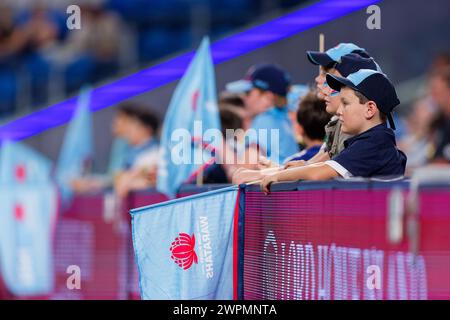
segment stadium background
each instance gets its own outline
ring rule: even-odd
[[[280,64],[290,72],[295,83],[310,83],[317,73],[317,69],[311,66],[305,58],[305,51],[318,47],[318,33],[325,33],[327,48],[342,41],[353,42],[365,48],[375,57],[397,86],[402,104],[399,111],[400,115],[407,115],[411,104],[425,89],[427,72],[433,59],[437,54],[450,51],[447,32],[450,28],[448,2],[438,0],[430,0],[425,7],[422,1],[416,0],[406,2],[399,0],[388,0],[380,3],[382,22],[382,30],[370,30],[366,28],[367,15],[363,10],[353,13],[338,20],[319,26],[216,66],[217,90],[221,91],[226,83],[241,77],[250,65],[261,62],[272,62]],[[96,87],[196,48],[204,34],[210,34],[212,42],[226,35],[235,33],[309,4],[315,1],[154,1],[151,7],[145,5],[145,1],[111,1],[100,3],[103,12],[117,12],[123,28],[118,38],[122,52],[114,72],[90,81]],[[33,101],[32,92],[26,90],[30,76],[24,67],[10,69],[8,63],[0,65],[2,95],[9,89],[15,95],[8,106],[12,113],[3,115],[0,121],[4,124],[37,110],[45,108],[57,102],[76,95],[79,88],[88,81],[80,77],[69,90],[65,89],[67,79],[57,88],[53,87],[54,79],[64,79],[64,74],[50,73],[47,86],[48,94]],[[95,147],[94,171],[105,171],[107,164],[112,138],[109,128],[117,106],[112,106],[93,114]],[[63,125],[27,139],[24,142],[56,162],[67,126]],[[136,289],[125,288],[128,284],[120,283],[124,287],[112,288],[107,286],[108,281],[117,280],[119,272],[114,270],[103,279],[96,279],[92,288],[99,291],[86,298],[122,298],[136,297]],[[177,82],[171,83],[131,99],[152,106],[162,119]],[[125,244],[129,235],[123,234],[121,239],[101,247],[102,236],[90,234],[99,237],[100,247],[98,252],[103,258],[95,268],[102,269],[102,265],[129,254]],[[17,24],[23,23],[30,10],[30,1],[18,1],[10,3],[17,16]],[[85,199],[80,199],[80,206],[91,209],[96,207],[104,213],[104,200],[93,195]],[[49,1],[49,8],[58,12],[60,17],[64,17],[64,10],[67,5],[64,1]],[[133,206],[148,204],[152,195],[138,195],[132,200]],[[127,264],[122,266],[125,279],[135,277]],[[72,208],[81,222],[90,212]],[[65,278],[64,268],[60,267],[61,285]],[[87,237],[86,248],[97,240]],[[98,222],[90,222],[102,226],[104,217],[97,217]],[[81,224],[72,228],[90,230]],[[114,234],[115,231],[103,229],[106,234]],[[67,298],[67,296],[55,294],[54,298]],[[178,11],[191,13],[174,15]],[[109,250],[120,250],[113,254]],[[61,266],[66,264],[62,258]],[[440,293],[446,297],[447,292]],[[60,245],[56,250],[62,250]]]
[[[402,115],[407,115],[411,102],[425,90],[426,73],[434,57],[439,53],[450,51],[450,44],[445,30],[450,30],[450,21],[448,13],[448,2],[440,0],[430,0],[425,7],[420,0],[408,1],[407,6],[402,0],[389,0],[380,3],[382,21],[380,30],[370,30],[366,27],[367,13],[363,10],[348,15],[339,19],[306,31],[216,66],[216,75],[217,91],[222,91],[227,82],[240,78],[252,64],[264,62],[278,63],[289,71],[295,83],[311,83],[318,71],[309,64],[305,56],[305,51],[318,47],[318,35],[323,32],[326,37],[326,47],[333,46],[342,41],[353,42],[368,50],[379,62],[397,87],[402,104],[398,112]],[[176,1],[154,1],[155,9],[149,8],[144,12],[138,8],[147,1],[127,1],[128,11],[119,7],[125,5],[120,1],[105,1],[103,7],[115,7],[123,15],[122,22],[128,28],[116,38],[135,58],[124,58],[126,62],[116,75],[101,79],[94,86],[102,85],[197,47],[203,34],[210,34],[212,42],[226,35],[236,33],[246,28],[271,19],[314,2],[310,1]],[[93,114],[96,157],[94,163],[94,170],[102,172],[106,169],[112,138],[109,127],[115,111],[115,105]],[[25,142],[56,162],[66,127],[64,125],[25,140]],[[178,82],[177,81],[131,99],[151,105],[162,119],[173,92]],[[179,11],[177,5],[191,7],[197,6],[204,9],[191,8],[192,11],[201,10],[211,11],[210,22],[201,20],[206,16],[187,19],[186,15],[178,16],[173,13]],[[0,122],[5,123],[30,112],[31,106],[21,104],[15,108],[16,113],[8,117],[2,116]],[[64,99],[64,93],[58,92],[54,96],[50,95],[48,102],[38,105],[36,109],[47,107]],[[53,1],[56,10],[65,17],[61,8],[67,8],[58,1]],[[12,3],[26,12],[31,9],[24,9],[26,1]],[[134,27],[141,32],[132,33],[132,39],[127,39],[123,33],[128,34]],[[224,17],[216,20],[214,11],[220,11]],[[19,97],[30,93],[21,89]],[[133,13],[141,15],[139,19],[133,17]],[[15,69],[16,77],[20,78],[21,74]],[[180,34],[172,30],[176,25]],[[141,30],[148,30],[153,37]],[[178,34],[177,41],[173,40],[174,35]],[[142,42],[152,43],[144,47]],[[204,26],[198,31],[198,25]],[[78,93],[74,91],[68,97]],[[243,13],[236,15],[236,10]],[[148,18],[142,16],[147,12]],[[3,88],[9,87],[3,83]]]

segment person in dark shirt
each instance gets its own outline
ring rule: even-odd
[[[319,153],[308,162],[308,164],[330,160],[334,156],[340,153],[344,148],[344,141],[352,136],[341,132],[341,124],[336,114],[339,104],[339,92],[336,92],[327,85],[325,77],[326,73],[330,73],[338,76],[345,77],[361,69],[370,69],[380,71],[380,68],[373,58],[368,57],[367,52],[362,49],[358,50],[359,47],[354,48],[351,44],[341,44],[334,48],[329,50],[337,61],[332,60],[328,54],[317,52],[308,52],[307,56],[312,63],[311,57],[315,57],[321,67],[321,74],[316,79],[317,88],[326,103],[327,112],[333,115],[330,121],[326,126],[326,135],[325,142]],[[352,49],[354,53],[345,54]],[[294,162],[289,166],[296,166]]]
[[[394,108],[400,103],[394,87],[389,79],[382,72],[366,69],[362,69],[345,78],[327,74],[326,81],[331,88],[340,92],[341,104],[337,113],[342,124],[341,129],[344,133],[355,135],[350,139],[346,140],[344,150],[338,155],[327,161],[306,166],[287,169],[266,177],[261,181],[262,191],[269,192],[270,183],[282,181],[309,180],[326,180],[339,177],[348,178],[357,176],[364,177],[380,177],[403,176],[407,160],[405,154],[397,149],[393,130],[395,126],[391,113]],[[387,121],[392,129],[387,128]]]

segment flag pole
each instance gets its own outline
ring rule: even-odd
[[[319,50],[320,52],[324,52],[325,50],[325,35],[322,33],[320,33],[319,38]],[[319,64],[319,74],[321,70],[321,67]]]
[[[199,171],[196,178],[196,185],[199,186],[203,186],[203,170],[202,166],[199,170]]]

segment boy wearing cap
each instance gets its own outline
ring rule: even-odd
[[[325,161],[330,159],[339,154],[344,148],[344,141],[353,136],[341,131],[341,124],[336,114],[340,104],[339,92],[330,88],[326,81],[325,81],[321,89],[326,105],[326,110],[333,116],[329,123],[325,126],[326,138],[324,146],[325,155],[321,159],[320,154],[316,159],[312,159],[310,163],[318,162],[317,160]],[[371,58],[366,58],[354,53],[352,53],[342,57],[338,63],[334,66],[329,73],[341,77],[346,77],[362,69],[378,70],[379,68],[375,61]]]
[[[284,170],[266,177],[262,180],[261,185],[264,192],[269,192],[270,183],[281,181],[310,180],[326,180],[339,177],[348,178],[355,176],[366,177],[375,177],[400,176],[404,174],[406,163],[406,157],[404,153],[397,149],[393,131],[387,127],[386,122],[390,124],[391,128],[395,128],[392,117],[391,112],[399,103],[395,89],[389,79],[380,72],[367,69],[363,69],[345,78],[327,74],[326,79],[329,86],[340,93],[341,104],[337,112],[344,132],[355,136],[345,141],[345,149],[331,160],[302,167],[296,167]]]
[[[353,136],[352,135],[341,132],[341,125],[339,118],[336,114],[340,104],[339,92],[331,89],[325,81],[324,85],[321,89],[325,99],[326,111],[333,116],[332,120],[325,125],[325,141],[319,152],[312,158],[307,161],[303,160],[292,161],[286,160],[284,168],[296,167],[326,161],[339,154],[344,148],[344,141]],[[361,69],[366,69],[377,70],[378,66],[372,58],[365,58],[355,54],[344,55],[331,71],[334,75],[345,77]],[[264,169],[258,172],[254,170],[248,171],[238,170],[233,177],[233,181],[241,183],[246,183],[258,180],[267,175],[273,174],[276,171]],[[260,167],[272,169],[276,167],[269,161],[262,161],[266,159],[260,159]]]
[[[341,43],[334,47],[330,49],[325,52],[315,51],[308,51],[306,52],[308,60],[315,65],[320,66],[320,70],[319,74],[315,79],[316,85],[318,90],[317,94],[320,99],[325,99],[321,92],[321,89],[325,81],[326,73],[329,73],[336,65],[340,61],[343,56],[353,53],[365,58],[370,58],[370,56],[365,49],[358,46],[352,43]]]
[[[341,131],[341,124],[338,120],[336,113],[339,106],[339,99],[338,94],[329,87],[325,80],[325,74],[330,73],[339,76],[345,77],[363,68],[381,71],[380,67],[369,55],[365,50],[351,43],[342,43],[334,48],[330,49],[326,52],[321,52],[307,51],[308,60],[313,64],[322,66],[320,73],[315,79],[319,97],[325,100],[327,106],[327,110],[333,117],[326,126],[326,137],[324,145],[320,152],[306,163],[302,162],[292,162],[287,164],[286,168],[294,166],[299,166],[328,160],[341,152],[344,148],[344,141],[352,136]]]
[[[248,72],[246,77],[242,80],[227,84],[227,91],[244,94],[244,101],[247,109],[253,116],[251,127],[258,135],[261,129],[266,130],[269,138],[272,129],[278,130],[279,136],[279,141],[261,141],[257,138],[249,141],[248,150],[259,150],[266,154],[271,161],[279,163],[285,158],[292,154],[298,152],[298,145],[295,139],[291,121],[288,114],[287,101],[287,96],[290,85],[290,77],[285,71],[275,65],[267,64],[252,67]],[[253,159],[252,156],[247,154],[245,159]],[[250,166],[257,166],[256,162]]]

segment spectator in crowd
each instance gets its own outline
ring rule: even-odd
[[[5,3],[0,3],[0,65],[4,65],[8,61],[7,58],[11,58],[12,55],[16,54],[25,46],[26,40],[26,36],[24,32],[15,25],[14,20],[13,11],[11,7]]]
[[[446,117],[443,106],[447,105],[448,93],[446,93],[445,77],[446,69],[450,68],[450,55],[446,53],[441,53],[436,56],[431,65],[427,82],[428,89],[426,95],[417,99],[412,106],[412,110],[406,118],[406,128],[407,134],[399,142],[400,148],[405,151],[408,157],[407,170],[407,175],[411,175],[415,169],[419,168],[433,162],[440,163],[447,161],[441,157],[446,147],[441,146],[438,154],[437,149],[438,140],[443,141],[446,134],[436,129],[440,128],[443,129]],[[438,158],[435,156],[441,154]]]
[[[106,174],[98,174],[80,178],[74,180],[72,184],[74,191],[78,193],[91,192],[96,192],[111,187],[115,179],[121,172],[125,170],[125,163],[127,155],[129,152],[130,147],[126,139],[126,134],[131,118],[130,114],[131,106],[127,104],[123,104],[118,109],[113,119],[111,129],[114,138],[112,143],[108,168]]]
[[[126,126],[125,137],[130,147],[127,155],[124,161],[124,171],[119,174],[115,180],[114,185],[115,190],[119,197],[125,197],[130,191],[148,188],[154,186],[156,182],[156,178],[157,166],[159,162],[159,144],[156,138],[159,127],[159,120],[148,108],[138,105],[129,105],[122,108],[122,110],[128,117]]]
[[[4,3],[0,5],[0,82],[2,89],[0,92],[0,116],[11,114],[16,103],[19,78],[17,74],[17,70],[24,70],[29,76],[32,104],[42,103],[46,98],[49,70],[49,65],[43,53],[53,42],[56,38],[56,27],[47,16],[45,7],[38,4],[34,8],[31,14],[19,24],[15,22],[13,9],[8,5]]]
[[[120,36],[122,25],[120,19],[114,13],[104,10],[99,3],[94,2],[92,3],[86,2],[81,7],[83,14],[83,25],[81,29],[74,32],[69,33],[67,39],[54,56],[55,61],[65,69],[66,91],[68,93],[78,89],[85,82],[94,83],[117,72],[119,64]]]
[[[108,167],[108,175],[114,177],[119,173],[125,168],[126,155],[128,154],[130,146],[126,138],[126,134],[128,127],[130,116],[128,115],[130,107],[126,104],[122,104],[118,109],[112,123],[112,131],[114,138],[112,143],[111,150],[110,159]]]
[[[198,183],[198,175],[202,174],[202,183],[207,184],[221,184],[230,183],[232,179],[232,175],[234,167],[234,163],[237,158],[237,150],[244,138],[245,132],[243,129],[243,120],[238,112],[240,109],[234,106],[228,105],[222,103],[219,110],[221,123],[222,135],[222,144],[220,150],[215,150],[213,161],[204,165],[190,176],[187,183]]]
[[[224,108],[228,110],[233,111],[238,115],[242,122],[241,128],[245,130],[249,129],[251,125],[252,118],[250,113],[245,107],[245,103],[243,97],[239,94],[226,91],[222,91],[219,97],[219,110]]]
[[[46,1],[36,1],[25,7],[18,4],[9,4],[2,1],[0,5],[0,84],[2,88],[0,92],[0,116],[8,116],[15,112],[15,107],[20,106],[24,108],[42,105],[48,102],[49,93],[62,94],[63,89],[67,95],[77,90],[84,84],[97,82],[115,74],[119,67],[119,60],[124,57],[121,48],[121,42],[123,31],[123,26],[118,15],[105,7],[105,1],[83,1],[79,4],[82,14],[82,29],[67,32],[66,22],[67,16],[64,10],[67,6],[50,3]],[[18,95],[18,85],[25,86],[24,94]]]
[[[406,175],[410,175],[414,170],[427,164],[432,156],[433,150],[433,146],[431,132],[431,124],[436,115],[436,107],[432,100],[428,97],[423,97],[415,101],[412,106],[412,110],[406,118],[405,124],[407,133],[399,142],[399,148],[404,151],[408,158],[407,169]]]
[[[302,98],[298,107],[296,114],[298,133],[304,143],[305,149],[288,158],[287,161],[299,160],[306,161],[310,159],[319,152],[325,137],[325,125],[330,121],[331,115],[327,112],[324,100],[319,99],[317,95],[314,91],[310,91],[306,96]],[[283,166],[274,166],[260,170],[245,170],[241,169],[234,174],[233,179],[233,183],[237,184],[246,183],[259,180],[266,176],[283,169]]]
[[[48,99],[49,81],[51,70],[51,63],[48,55],[54,48],[57,42],[59,33],[59,27],[57,22],[49,9],[45,6],[43,2],[37,2],[33,8],[30,14],[25,16],[23,21],[19,26],[26,38],[26,42],[21,53],[25,70],[30,74],[32,104],[35,106],[45,103]]]
[[[121,105],[118,110],[113,121],[112,130],[115,138],[112,147],[108,171],[106,175],[97,175],[76,179],[72,185],[75,191],[80,193],[98,191],[110,187],[114,185],[119,195],[124,196],[130,191],[136,189],[150,187],[154,185],[156,177],[156,168],[159,160],[158,149],[158,144],[155,137],[158,129],[159,123],[158,119],[145,107],[129,103]]]
[[[306,85],[296,84],[290,86],[289,91],[287,96],[288,114],[293,126],[294,132],[296,134],[295,139],[300,145],[303,145],[303,141],[301,140],[301,136],[298,135],[299,129],[298,131],[297,113],[299,104],[301,100],[304,96],[310,92],[310,88]]]
[[[308,51],[306,52],[308,60],[313,64],[319,67],[319,73],[315,80],[317,88],[317,93],[319,98],[324,99],[324,97],[322,94],[322,89],[325,79],[326,74],[330,72],[336,65],[340,61],[343,56],[352,53],[359,55],[365,58],[370,58],[370,55],[366,51],[366,50],[352,43],[341,43],[336,46],[330,49],[325,52],[313,51]]]
[[[326,83],[325,74],[330,73],[339,76],[346,76],[363,68],[374,69],[381,69],[365,50],[352,43],[342,43],[325,52],[307,51],[307,58],[312,64],[321,66],[319,74],[315,79],[318,97],[325,100],[327,105],[327,111],[333,116],[326,127],[326,138],[322,149],[316,156],[309,160],[310,163],[325,161],[330,159],[344,149],[344,141],[351,137],[340,131],[341,124],[338,120],[336,113],[339,106],[340,100],[337,93],[330,90]],[[295,163],[291,163],[291,165],[304,165],[303,161]],[[347,58],[343,59],[344,55]]]
[[[288,156],[298,151],[298,145],[295,139],[291,122],[288,115],[287,100],[287,95],[290,85],[290,77],[286,72],[277,66],[269,64],[265,64],[251,67],[244,79],[231,83],[227,84],[227,90],[231,92],[238,92],[244,94],[244,100],[246,108],[252,118],[251,127],[256,135],[249,136],[249,140],[244,157],[247,161],[246,166],[249,168],[257,168],[257,160],[260,154],[267,156],[273,162],[280,163]],[[268,141],[264,141],[258,137],[263,129],[267,133]],[[273,130],[277,130],[279,135],[277,140],[276,135],[271,136]]]
[[[313,157],[307,161],[303,160],[292,161],[286,164],[286,167],[297,166],[330,160],[333,157],[341,152],[344,148],[344,141],[351,137],[351,136],[340,131],[341,124],[336,113],[339,107],[340,103],[339,93],[331,89],[325,81],[318,80],[316,77],[317,88],[321,93],[317,95],[319,99],[324,99],[326,106],[326,110],[332,117],[328,124],[325,127],[326,134],[324,143],[320,151]],[[378,64],[371,58],[365,58],[358,54],[353,53],[340,57],[338,62],[333,62],[333,67],[327,66],[327,69],[331,74],[345,77],[361,69],[368,69],[375,70],[379,69]],[[262,167],[272,165],[267,163],[261,163]]]
[[[13,17],[13,13],[11,7],[4,3],[0,3],[0,88],[0,118],[12,114],[16,99],[17,91],[17,81],[14,69],[16,62],[13,55],[23,46],[24,38],[21,32],[20,33],[14,24]]]
[[[432,64],[430,68],[430,72],[432,73],[446,68],[450,66],[450,53],[446,52],[442,52],[438,54],[437,54],[433,60]]]
[[[405,173],[406,159],[404,153],[397,149],[393,130],[388,128],[386,122],[389,122],[391,129],[395,127],[391,112],[400,103],[394,87],[390,81],[382,72],[366,69],[362,69],[345,78],[327,74],[326,80],[331,89],[339,91],[341,103],[337,112],[342,125],[341,130],[354,136],[345,141],[345,149],[339,154],[328,161],[305,166],[286,169],[265,177],[261,182],[261,186],[264,191],[269,192],[270,183],[281,181],[310,180],[325,180],[339,177],[348,178],[356,176],[369,177],[401,176]]]
[[[302,98],[297,111],[296,116],[298,132],[297,133],[301,138],[305,148],[302,151],[287,158],[286,162],[303,160],[304,161],[308,161],[319,152],[325,137],[325,125],[331,120],[331,115],[326,110],[326,106],[324,100],[318,99],[315,92],[309,92],[306,96]]]

